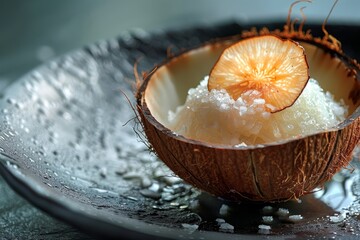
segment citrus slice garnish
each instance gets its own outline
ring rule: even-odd
[[[299,96],[306,85],[309,78],[309,69],[303,47],[291,40],[284,40],[274,36],[268,35],[242,40],[226,48],[211,71],[208,82],[208,90],[217,89],[225,89],[231,97],[235,100],[239,98],[241,94],[251,90],[256,90],[260,92],[262,98],[272,107],[267,110],[273,112],[277,112],[291,106]]]

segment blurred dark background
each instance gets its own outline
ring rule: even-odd
[[[288,0],[278,0],[274,1],[264,0],[183,0],[179,1],[159,0],[69,0],[54,1],[48,0],[0,0],[0,80],[17,78],[49,58],[56,56],[98,40],[114,37],[125,31],[137,28],[146,30],[169,29],[229,21],[254,22],[285,21],[289,6],[292,1]],[[328,22],[360,24],[360,0],[340,0]],[[300,17],[299,10],[300,6],[307,6],[305,12],[309,22],[322,22],[326,17],[334,2],[333,0],[316,0],[311,4],[301,4],[293,10],[293,17]]]
[[[0,94],[10,84],[35,67],[50,59],[101,39],[108,39],[130,30],[141,29],[148,31],[154,31],[160,29],[171,29],[184,28],[199,25],[210,25],[234,21],[242,23],[257,22],[255,23],[285,22],[289,6],[294,1],[286,0],[196,0],[183,0],[179,1],[162,0],[41,0],[0,0]],[[81,239],[90,238],[67,225],[57,221],[33,207],[11,190],[0,176],[0,239],[26,238],[49,239],[57,238],[64,239]],[[360,25],[360,0],[340,0],[334,10],[328,24],[349,24]],[[309,23],[321,23],[327,16],[334,2],[333,0],[316,0],[311,4],[300,4],[307,7],[305,11]],[[293,17],[300,17],[299,11],[300,5],[293,9]]]

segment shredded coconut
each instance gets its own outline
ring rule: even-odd
[[[272,228],[270,226],[266,225],[259,225],[258,228],[260,229],[269,230]]]

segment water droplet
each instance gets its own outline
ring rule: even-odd
[[[42,151],[36,151],[37,154],[42,156],[46,156],[46,153]]]
[[[108,191],[108,190],[97,188],[91,188],[94,190],[98,192],[99,193],[107,193]]]
[[[106,178],[107,172],[107,168],[106,167],[102,167],[101,169],[100,167],[100,175],[102,178]]]
[[[159,184],[155,182],[155,183],[152,184],[148,189],[152,191],[156,192],[160,191],[160,185]]]
[[[21,110],[22,108],[23,110],[23,104],[17,102],[16,104],[15,102],[15,106],[16,108]]]
[[[153,205],[152,208],[158,210],[169,210],[173,208],[171,206],[163,205],[164,206]]]
[[[265,206],[265,208],[264,206],[262,210],[264,214],[270,214],[274,212],[272,211],[274,211],[272,206]]]
[[[32,92],[33,88],[32,89],[32,84],[28,81],[26,82],[25,83],[25,88],[27,91]]]
[[[16,100],[11,98],[7,99],[7,102],[10,104],[15,104],[16,102]]]
[[[33,137],[30,139],[31,141],[34,145],[38,145],[39,144],[37,139],[34,137]]]
[[[18,165],[15,164],[15,163],[8,161],[6,161],[6,165],[12,167],[12,168],[17,169],[19,168]]]
[[[14,132],[10,131],[8,131],[8,134],[11,136],[15,136],[16,134]]]
[[[150,187],[152,185],[152,181],[148,176],[144,176],[141,182],[141,187],[146,188]]]
[[[124,177],[122,178],[127,180],[138,179],[142,179],[142,173],[138,172],[129,172],[125,173],[122,177]]]
[[[127,199],[134,201],[138,201],[138,199],[134,197],[130,196],[126,196]]]
[[[261,224],[261,225],[258,226],[258,233],[261,234],[266,234],[264,235],[270,234],[271,227],[270,226]]]
[[[157,200],[161,198],[161,194],[157,192],[149,190],[150,189],[142,189],[141,191],[140,189],[140,194],[147,198],[151,198],[152,199]]]

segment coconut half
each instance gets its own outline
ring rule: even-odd
[[[137,108],[144,129],[149,142],[161,160],[182,179],[200,189],[223,198],[236,201],[246,199],[253,201],[283,201],[299,197],[312,191],[317,187],[321,186],[342,168],[348,165],[352,158],[352,153],[360,139],[360,66],[356,61],[347,57],[337,45],[326,39],[314,38],[309,34],[280,31],[269,32],[265,30],[260,32],[254,31],[245,33],[239,36],[214,41],[171,58],[145,76],[137,94]],[[307,136],[303,136],[297,139],[239,148],[232,146],[216,145],[185,138],[169,129],[168,112],[173,111],[185,102],[188,90],[198,85],[198,80],[209,74],[223,50],[235,42],[263,34],[271,34],[286,39],[291,39],[298,42],[304,47],[311,77],[317,79],[323,89],[332,93],[336,100],[343,99],[348,106],[349,113],[345,121],[334,128]]]

